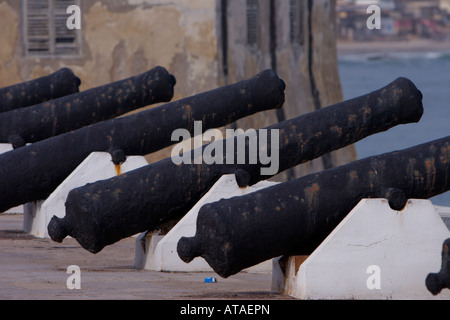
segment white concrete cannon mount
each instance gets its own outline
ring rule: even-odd
[[[93,182],[109,179],[119,174],[128,172],[139,168],[149,164],[143,156],[132,156],[128,157],[126,162],[117,168],[112,161],[110,153],[100,152],[93,152],[85,161],[79,165],[75,171],[45,200],[26,204],[24,210],[24,231],[38,238],[49,238],[47,228],[49,223],[54,215],[62,219],[65,215],[65,204],[67,197],[71,190]]]
[[[392,210],[385,199],[363,199],[315,251],[300,266],[295,257],[290,257],[282,269],[278,259],[274,260],[273,283],[273,290],[287,294],[297,298],[313,300],[328,299],[391,299],[398,300],[409,299],[450,299],[450,290],[444,289],[439,296],[434,296],[426,289],[425,280],[429,273],[439,272],[442,264],[442,246],[444,241],[450,237],[450,232],[437,210],[447,213],[449,208],[435,208],[429,200],[409,200],[407,206],[401,211]]]
[[[210,190],[166,235],[150,234],[143,234],[139,236],[136,242],[135,268],[155,271],[174,272],[214,272],[203,258],[198,258],[187,264],[180,259],[177,252],[177,244],[181,237],[191,237],[195,235],[198,212],[203,205],[221,200],[244,195],[278,184],[274,182],[264,181],[247,188],[240,188],[236,181],[235,175],[224,175]],[[244,271],[256,273],[272,273],[272,261],[267,261]]]

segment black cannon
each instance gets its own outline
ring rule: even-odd
[[[426,281],[426,286],[429,291],[434,295],[439,295],[444,288],[450,289],[450,239],[448,239],[443,243],[442,256],[442,265],[440,273],[431,273],[427,276]]]
[[[399,124],[419,121],[423,113],[422,95],[410,80],[401,78],[384,88],[367,95],[320,110],[255,132],[257,139],[256,146],[259,150],[254,149],[255,144],[244,134],[213,143],[187,154],[195,154],[200,150],[204,155],[215,149],[217,161],[213,163],[191,164],[176,164],[169,158],[121,176],[73,190],[69,195],[66,204],[66,216],[62,219],[54,217],[48,227],[50,237],[55,241],[60,242],[69,235],[76,239],[85,249],[93,253],[99,252],[106,246],[139,232],[157,229],[161,224],[177,220],[184,216],[224,174],[236,174],[239,185],[243,187],[268,179],[277,173],[363,139],[369,135],[386,130]],[[251,162],[251,153],[261,154],[273,155],[279,152],[278,163],[276,172],[266,173],[268,163],[263,156]],[[225,151],[230,145],[235,146],[244,145],[244,151],[233,148],[225,154],[218,152],[220,145]]]
[[[73,94],[79,92],[79,87],[81,83],[80,79],[75,75],[71,69],[67,68],[63,68],[58,71],[50,75],[29,81],[0,89],[0,113],[30,106],[54,99]]]
[[[178,252],[181,259],[187,263],[199,256],[203,257],[219,275],[226,278],[254,265],[279,256],[300,255],[310,255],[361,200],[365,198],[387,198],[392,209],[399,211],[405,207],[408,199],[428,199],[450,190],[450,137],[441,139],[405,150],[368,158],[343,166],[307,176],[265,189],[246,196],[224,200],[202,207],[198,216],[196,236],[192,238],[182,238],[178,244]]]
[[[285,98],[284,94],[285,84],[273,71],[268,70],[248,80],[180,100],[133,115],[102,122],[64,134],[0,155],[0,212],[27,202],[45,199],[56,189],[73,170],[93,152],[111,152],[113,164],[119,165],[126,160],[126,155],[147,155],[176,143],[171,140],[172,131],[183,127],[194,132],[194,121],[203,121],[203,130],[221,127],[232,123],[241,118],[263,111],[282,107]]]
[[[149,71],[137,76],[53,100],[40,104],[3,113],[0,113],[0,142],[13,144],[15,148],[22,147],[27,143],[33,143],[103,121],[112,119],[126,113],[155,103],[168,102],[172,99],[174,94],[175,78],[162,67],[156,67]]]

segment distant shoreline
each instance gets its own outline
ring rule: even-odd
[[[337,44],[338,55],[342,56],[350,54],[390,53],[407,52],[424,52],[422,53],[431,52],[446,52],[450,53],[450,41],[422,40],[400,41],[375,41],[361,42],[343,41],[339,40]]]

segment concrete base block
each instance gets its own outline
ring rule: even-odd
[[[0,142],[0,154],[7,153],[5,152],[13,151],[13,146],[10,144],[1,144]]]
[[[71,190],[98,181],[109,179],[121,173],[125,173],[142,167],[149,164],[143,156],[136,156],[128,157],[126,162],[118,168],[113,164],[110,153],[98,152],[93,153],[81,164],[77,168],[46,200],[32,203],[25,205],[24,220],[24,231],[39,238],[49,238],[47,228],[49,223],[54,215],[62,219],[65,215],[65,204],[67,197]]]
[[[450,231],[450,207],[436,206],[435,207],[437,211],[440,215],[447,227]]]
[[[24,212],[24,207],[23,205],[11,209],[5,212],[5,214],[23,214]],[[13,146],[10,144],[0,144],[0,154],[7,153],[5,152],[13,151]]]
[[[364,199],[354,209],[318,248],[304,261],[299,262],[300,257],[292,257],[282,260],[274,260],[273,283],[273,290],[301,299],[317,300],[324,299],[393,299],[398,300],[427,299],[450,299],[450,290],[444,289],[440,295],[434,296],[426,289],[425,280],[429,273],[439,272],[442,262],[441,256],[443,242],[450,237],[450,232],[437,211],[430,201],[418,200],[410,200],[403,211],[393,211],[385,199]]]
[[[245,195],[274,185],[278,183],[264,181],[248,188],[240,188],[237,183],[234,175],[224,175],[211,189],[179,222],[167,235],[151,234],[143,234],[137,238],[136,244],[135,267],[139,269],[168,272],[214,272],[203,258],[197,258],[188,265],[180,259],[177,252],[177,247],[179,239],[183,237],[190,237],[195,236],[198,212],[204,204],[215,202],[220,200]],[[247,270],[245,272],[260,273],[272,273],[272,262],[268,261]]]

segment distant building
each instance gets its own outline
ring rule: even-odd
[[[432,18],[434,14],[436,14],[439,10],[439,0],[397,0],[401,3],[403,12],[408,14],[412,14],[416,18]]]
[[[337,24],[338,36],[341,39],[360,41],[369,41],[378,39],[389,40],[406,40],[414,38],[427,38],[444,39],[448,34],[448,29],[450,25],[450,15],[442,8],[446,8],[446,4],[450,7],[449,1],[429,0],[430,1],[406,0],[394,0],[390,1],[382,0],[345,0],[337,2],[338,20]],[[382,11],[381,30],[369,30],[366,26],[366,22],[368,18],[367,11],[368,6],[373,4],[378,5]]]
[[[441,10],[445,11],[450,14],[450,0],[440,0],[439,5]]]
[[[395,0],[355,0],[355,5],[364,7],[366,8],[371,5],[377,5],[384,10],[394,10],[396,9],[396,5]]]

